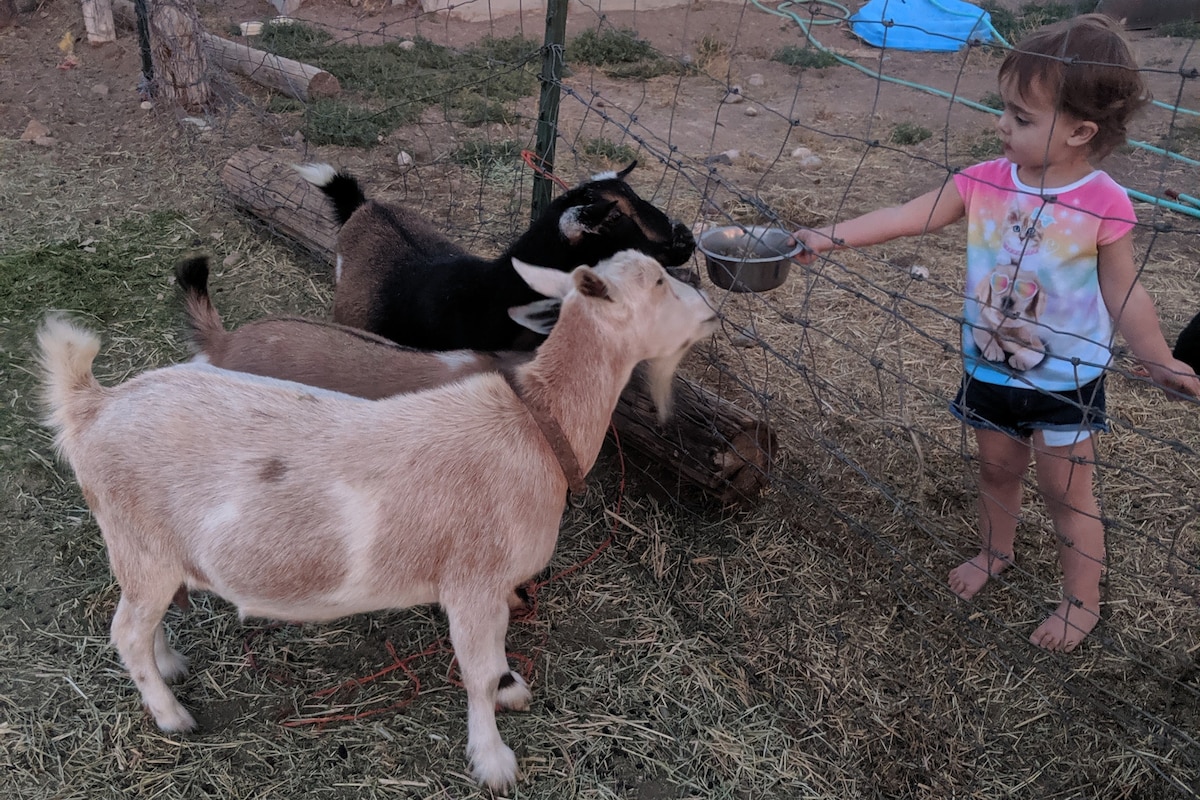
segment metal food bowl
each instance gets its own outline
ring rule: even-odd
[[[699,238],[697,247],[705,256],[708,276],[716,286],[735,292],[761,292],[776,288],[784,283],[790,270],[791,260],[804,249],[802,244],[793,237],[791,233],[782,229],[763,226],[725,226],[706,231]]]

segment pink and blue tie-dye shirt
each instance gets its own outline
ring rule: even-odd
[[[1097,269],[1098,247],[1118,241],[1135,226],[1135,214],[1125,191],[1103,171],[1095,171],[1066,187],[1044,188],[1025,185],[1018,179],[1016,166],[1005,158],[966,168],[953,178],[965,205],[968,223],[966,297],[964,307],[963,345],[966,371],[976,379],[996,384],[1061,391],[1081,386],[1099,377],[1111,360],[1112,320],[1101,295]]]

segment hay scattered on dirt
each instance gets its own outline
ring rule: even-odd
[[[1195,796],[1200,776],[1200,693],[1195,680],[1200,643],[1200,528],[1195,487],[1200,484],[1200,417],[1137,380],[1124,354],[1108,387],[1115,432],[1101,439],[1099,491],[1109,528],[1105,618],[1078,654],[1063,657],[1029,648],[1026,637],[1056,601],[1059,570],[1046,510],[1028,493],[1016,566],[970,604],[953,598],[944,574],[974,548],[972,439],[944,408],[956,382],[961,231],[880,246],[794,272],[783,289],[757,297],[714,292],[724,327],[685,364],[688,375],[771,421],[781,439],[772,488],[751,508],[722,508],[639,469],[636,454],[605,450],[582,506],[568,508],[557,553],[540,581],[533,613],[513,621],[508,642],[512,663],[531,677],[535,698],[530,713],[501,715],[500,732],[516,750],[526,778],[513,797],[600,798],[1099,797],[1153,799]],[[78,311],[105,335],[99,374],[109,383],[186,356],[170,269],[181,253],[210,252],[214,297],[229,326],[274,312],[324,315],[333,297],[328,271],[223,202],[217,172],[226,155],[253,141],[284,147],[261,90],[244,86],[249,107],[233,107],[215,131],[199,136],[156,114],[116,144],[94,140],[48,154],[0,139],[0,361],[7,413],[0,420],[0,673],[9,678],[0,689],[0,788],[19,798],[488,797],[465,772],[465,706],[440,613],[432,607],[360,616],[325,625],[244,624],[224,601],[202,596],[167,617],[172,643],[190,658],[194,672],[176,689],[203,726],[197,735],[164,735],[154,728],[106,637],[117,596],[97,529],[39,421],[28,349],[34,327],[49,306]],[[989,128],[977,123],[900,151],[808,132],[797,142],[819,146],[824,165],[814,173],[760,152],[708,181],[700,153],[688,153],[679,177],[646,159],[632,177],[638,190],[685,219],[761,221],[764,208],[785,224],[818,224],[903,198],[946,177],[940,162],[969,163],[987,153]],[[524,226],[530,176],[519,167],[486,178],[449,162],[452,122],[425,119],[401,139],[427,148],[413,172],[398,172],[393,152],[309,151],[363,176],[373,194],[419,205],[476,250],[493,251]],[[1145,277],[1171,337],[1193,314],[1199,246],[1195,225],[1138,237]],[[648,105],[707,97],[713,85],[667,77],[639,89]],[[1155,172],[1176,186],[1191,173],[1138,154],[1121,153],[1113,166],[1124,173]],[[631,141],[589,106],[575,140]],[[607,164],[576,149],[561,153],[560,172],[572,179]],[[882,132],[909,117],[889,110],[871,124]],[[484,131],[485,141],[508,141],[513,131],[500,124]],[[807,120],[835,131],[839,117]]]

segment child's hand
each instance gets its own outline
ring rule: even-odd
[[[1144,364],[1151,379],[1174,399],[1178,399],[1176,393],[1191,397],[1196,400],[1200,400],[1200,380],[1189,365],[1173,358],[1162,364],[1150,363]]]
[[[793,260],[803,265],[807,265],[816,261],[819,255],[834,249],[834,243],[831,237],[823,230],[802,228],[792,234],[797,241],[804,246],[804,250],[795,256]]]

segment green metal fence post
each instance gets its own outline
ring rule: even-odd
[[[538,162],[546,173],[535,173],[531,204],[531,218],[536,220],[551,203],[552,180],[546,175],[553,172],[560,96],[560,84],[564,62],[566,17],[568,0],[550,0],[547,4],[542,70],[539,76],[541,87],[535,149]]]

